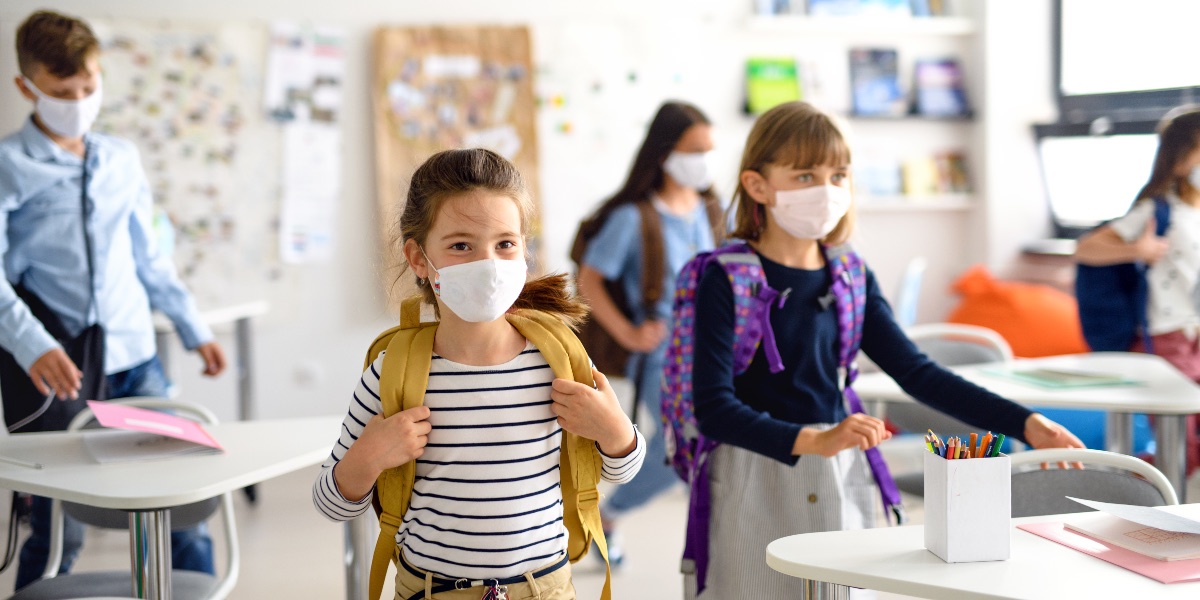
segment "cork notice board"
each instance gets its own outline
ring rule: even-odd
[[[374,132],[376,142],[378,214],[384,253],[390,263],[397,263],[399,254],[393,240],[411,174],[427,157],[441,150],[485,146],[513,162],[523,175],[532,197],[538,199],[537,146],[529,28],[521,26],[455,26],[451,27],[387,27],[376,30],[373,87]],[[396,285],[396,272],[393,268],[384,275],[384,287],[395,299],[406,294]],[[538,224],[534,222],[529,246],[536,257]],[[411,286],[407,275],[401,282]]]

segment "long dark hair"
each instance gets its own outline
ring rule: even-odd
[[[479,190],[485,190],[509,197],[517,204],[521,215],[521,234],[527,238],[535,209],[520,173],[513,164],[494,152],[484,149],[460,149],[440,152],[427,159],[412,176],[405,204],[398,223],[400,247],[411,238],[423,247],[444,202],[451,197]],[[586,316],[587,307],[576,299],[570,290],[568,276],[558,273],[527,281],[513,308],[539,310],[557,315],[574,327]],[[417,284],[424,301],[438,308],[430,281],[418,279]]]
[[[1158,197],[1176,190],[1178,179],[1174,172],[1180,161],[1200,144],[1200,106],[1193,105],[1170,111],[1159,125],[1159,145],[1155,158],[1151,175],[1147,183],[1138,194],[1134,201]]]
[[[664,183],[663,163],[689,128],[695,125],[711,125],[710,120],[694,105],[680,101],[668,101],[661,105],[650,124],[645,138],[634,160],[624,184],[613,196],[604,201],[582,226],[580,232],[583,240],[587,240],[597,234],[609,215],[621,205],[638,202],[650,202],[653,195]],[[721,214],[719,201],[711,185],[708,189],[700,191],[700,196],[708,208],[710,217]],[[711,224],[715,235],[725,230],[719,219]],[[720,241],[721,235],[715,241]]]

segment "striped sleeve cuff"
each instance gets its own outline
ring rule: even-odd
[[[370,506],[374,493],[374,489],[357,502],[351,502],[344,497],[338,488],[334,476],[335,465],[323,468],[313,485],[313,503],[319,512],[332,521],[348,521],[366,512]]]
[[[600,455],[603,461],[602,478],[606,481],[613,483],[624,483],[632,479],[640,469],[646,455],[646,442],[635,424],[634,428],[635,438],[635,448],[625,456],[619,457],[610,457],[600,450]]]

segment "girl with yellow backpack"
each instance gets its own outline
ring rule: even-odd
[[[362,515],[374,501],[382,523],[371,571],[370,598],[379,599],[389,560],[397,564],[396,599],[575,598],[568,565],[584,556],[593,540],[607,558],[597,503],[597,480],[621,483],[635,476],[645,455],[645,442],[623,412],[605,376],[594,369],[570,327],[583,317],[586,309],[570,295],[563,274],[526,281],[525,239],[533,208],[517,168],[492,151],[473,149],[444,151],[429,158],[413,175],[399,226],[404,256],[422,295],[403,304],[400,325],[381,334],[371,346],[337,443],[313,486],[314,504],[328,518],[341,522]],[[431,304],[440,320],[428,324],[420,321],[420,302]],[[602,597],[612,596],[607,578]]]

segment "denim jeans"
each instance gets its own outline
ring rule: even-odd
[[[660,385],[666,348],[666,344],[651,354],[636,355],[631,358],[627,374],[637,386],[636,392],[640,405],[646,407],[651,415],[654,432],[647,440],[646,456],[639,471],[632,480],[616,487],[603,507],[605,513],[614,518],[644,505],[680,481],[666,461],[665,439],[661,420]]]
[[[50,543],[50,499],[34,495],[30,518],[32,533],[21,549],[15,586],[18,590],[41,578],[47,562]],[[140,396],[166,397],[168,382],[161,363],[156,357],[131,369],[107,376],[108,397],[112,399]],[[171,532],[173,568],[197,571],[214,574],[212,542],[205,524],[201,524],[195,527]],[[64,547],[60,574],[69,572],[83,543],[84,526],[68,516],[64,516]]]

